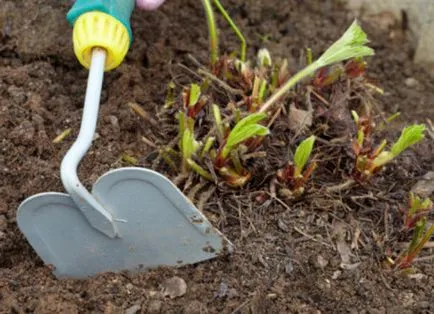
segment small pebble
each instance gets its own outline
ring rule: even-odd
[[[186,293],[187,289],[187,285],[185,281],[181,278],[176,276],[166,280],[162,283],[163,293],[165,296],[169,296],[171,299],[183,296]]]
[[[329,263],[329,261],[325,259],[325,258],[320,255],[318,255],[317,258],[317,265],[320,269],[324,269]]]
[[[272,300],[277,299],[277,294],[273,293],[271,293],[267,295],[267,298]]]
[[[153,314],[160,313],[163,305],[162,301],[158,300],[151,300],[148,305],[147,310],[145,313],[148,313]]]
[[[335,280],[339,278],[342,273],[342,271],[338,270],[334,272],[332,276],[332,279]]]
[[[290,260],[286,263],[285,268],[286,275],[287,273],[288,275],[292,273],[294,269],[294,268],[293,264],[291,260]]]
[[[221,282],[218,290],[215,295],[217,299],[218,298],[225,298],[227,296],[228,292],[228,287],[226,283],[225,282]]]
[[[125,314],[136,314],[141,308],[142,307],[136,304],[125,310]]]
[[[406,86],[411,88],[416,87],[419,83],[415,78],[411,77],[410,77],[405,80],[405,84]]]
[[[422,197],[429,197],[434,191],[434,171],[430,171],[423,176],[422,180],[420,180],[412,187],[411,191],[416,194],[417,194]]]
[[[119,126],[119,122],[117,117],[113,115],[109,115],[111,116],[108,116],[108,118],[110,122],[111,125],[118,131],[120,127]]]
[[[426,279],[426,275],[419,273],[415,274],[411,274],[407,276],[411,279],[419,280],[419,281],[424,279],[425,277]]]

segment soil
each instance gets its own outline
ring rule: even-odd
[[[214,213],[215,202],[205,206],[204,211],[235,245],[237,249],[232,256],[177,269],[160,269],[139,274],[101,274],[87,280],[57,280],[37,256],[18,229],[15,220],[17,207],[26,198],[39,192],[63,190],[59,175],[59,164],[78,132],[88,72],[77,63],[71,48],[71,29],[64,19],[70,2],[53,0],[17,1],[2,0],[0,4],[0,241],[0,313],[430,313],[434,312],[432,249],[425,249],[412,276],[386,271],[382,266],[387,245],[409,238],[398,238],[399,211],[409,190],[426,173],[433,170],[433,140],[428,136],[425,142],[407,152],[375,182],[375,187],[344,193],[337,198],[326,194],[288,205],[272,200],[261,205],[239,192],[222,203],[239,202],[238,210],[223,206],[223,215]],[[158,131],[129,109],[128,102],[136,102],[153,117],[164,102],[167,84],[179,70],[179,63],[188,62],[188,53],[205,64],[208,57],[207,27],[200,0],[170,0],[157,12],[135,12],[132,21],[135,37],[134,45],[124,63],[115,71],[106,74],[96,141],[80,166],[79,175],[88,188],[101,175],[110,169],[125,166],[120,157],[125,152],[138,159],[140,166],[151,167],[156,150],[142,141],[141,136],[156,140]],[[273,55],[287,57],[291,67],[297,68],[301,50],[309,46],[317,56],[348,27],[354,17],[343,9],[338,1],[255,1],[227,0],[222,2],[248,38],[249,56],[265,45]],[[389,113],[400,111],[399,125],[434,120],[434,68],[415,65],[411,60],[413,52],[411,36],[397,23],[384,26],[380,16],[361,21],[377,54],[368,62],[368,76],[385,91],[378,104]],[[162,294],[163,282],[175,276],[182,278],[187,286],[186,294],[173,299]],[[222,40],[221,51],[232,51],[238,48],[237,39],[219,17]],[[343,253],[357,235],[361,236],[350,252],[350,265],[342,268]],[[59,144],[51,143],[55,137],[68,128],[72,128],[72,134]],[[268,186],[258,186],[257,190],[266,190]]]

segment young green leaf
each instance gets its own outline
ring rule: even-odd
[[[315,61],[321,67],[346,60],[348,59],[357,58],[374,55],[374,49],[365,46],[369,41],[366,34],[362,29],[356,19],[343,35],[323,53],[319,59]]]
[[[376,168],[379,167],[383,166],[388,163],[394,158],[393,154],[389,151],[382,151],[372,162],[373,164]]]
[[[267,117],[267,115],[263,113],[254,113],[247,116],[238,122],[233,129],[231,133],[236,133],[240,130],[242,130],[245,126],[249,125],[253,125]]]
[[[214,4],[222,15],[223,17],[228,23],[237,36],[241,43],[240,59],[244,64],[246,57],[246,41],[244,36],[236,25],[231,18],[228,13],[219,0],[213,0]]]
[[[356,111],[352,110],[351,112],[353,119],[355,122],[357,124],[359,120],[359,116]]]
[[[345,33],[321,55],[321,57],[294,75],[273,94],[261,108],[259,112],[265,112],[287,92],[300,81],[306,77],[311,76],[314,72],[323,67],[349,59],[374,55],[374,50],[364,45],[369,42],[366,34],[358,24],[357,20],[355,20]]]
[[[386,118],[387,123],[390,123],[391,122],[401,115],[401,113],[399,112],[397,112],[393,114]]]
[[[132,165],[137,165],[138,163],[138,162],[137,158],[134,157],[127,154],[127,153],[123,153],[125,154],[122,154],[121,159],[125,162]]]
[[[362,144],[363,146],[364,140],[364,134],[363,130],[358,130],[357,133],[357,142],[361,148]]]
[[[267,90],[267,82],[266,80],[262,80],[261,85],[259,90],[258,99],[261,103],[263,101]]]
[[[411,228],[420,220],[424,217],[429,215],[433,207],[432,201],[428,198],[422,198],[410,191],[409,207],[407,212],[404,218],[404,224],[406,228]]]
[[[189,98],[189,107],[191,107],[195,105],[198,101],[200,97],[201,93],[200,85],[192,83],[194,84],[191,84]]]
[[[270,53],[267,48],[263,48],[258,51],[258,57],[257,55],[258,62],[261,67],[264,66],[270,66],[272,65],[272,61]]]
[[[294,177],[296,177],[300,176],[311,154],[315,140],[315,135],[314,137],[313,135],[301,142],[299,146],[297,148],[294,155],[294,162],[296,167]]]
[[[392,146],[391,151],[395,158],[397,156],[409,147],[414,144],[420,141],[424,138],[425,125],[424,124],[420,124],[418,125],[412,125],[405,128],[403,130],[400,137],[394,145]]]
[[[401,255],[398,259],[399,262],[397,263],[398,267],[402,269],[410,267],[415,258],[420,252],[431,237],[434,232],[434,225],[431,225],[426,231],[427,219],[428,218],[424,217],[416,223],[415,229],[413,232],[413,236],[411,241],[408,247]]]
[[[172,80],[167,86],[167,91],[166,98],[164,106],[165,109],[169,109],[175,102],[175,98],[174,93],[176,85],[175,84]]]
[[[373,160],[373,164],[377,167],[382,166],[391,161],[409,147],[415,144],[420,141],[424,138],[424,134],[425,126],[422,124],[418,125],[414,125],[404,128],[399,139],[395,142],[390,151],[383,151]]]
[[[313,59],[312,54],[312,50],[311,48],[307,48],[306,50],[307,60],[307,65],[310,65],[311,64]]]
[[[241,129],[237,132],[231,132],[222,154],[222,155],[225,159],[229,153],[234,147],[243,142],[255,136],[265,136],[270,133],[269,132],[268,128],[265,127],[261,125],[248,125]]]
[[[178,115],[178,130],[181,142],[182,140],[182,139],[184,132],[186,128],[186,117],[184,113],[183,112],[179,112]]]
[[[202,150],[201,155],[202,158],[208,153],[215,141],[215,137],[208,137],[205,142],[204,146]]]
[[[269,129],[266,127],[256,123],[266,118],[266,114],[258,113],[254,113],[244,118],[237,123],[228,136],[227,141],[222,151],[222,157],[226,158],[232,149],[233,149],[239,144],[255,136],[265,136],[269,134]]]
[[[416,195],[412,192],[410,192],[410,202],[411,206],[410,211],[411,214],[414,214],[419,211],[424,211],[428,209],[433,205],[431,200],[428,198],[423,199],[417,195]]]
[[[194,161],[190,158],[189,157],[186,161],[189,167],[195,172],[206,179],[210,181],[213,181],[213,178],[211,174]]]
[[[204,7],[207,20],[208,24],[209,39],[210,51],[210,60],[212,67],[216,64],[218,57],[219,51],[219,40],[217,32],[217,28],[213,9],[210,0],[202,0],[202,3]]]
[[[224,127],[222,121],[220,109],[218,105],[214,104],[213,104],[212,108],[213,112],[213,114],[217,130],[219,138],[222,139],[223,139],[224,135]]]
[[[184,160],[186,160],[192,157],[196,152],[199,149],[200,145],[194,138],[194,133],[190,131],[191,130],[187,128],[184,132],[182,140],[182,156]]]
[[[387,144],[387,140],[385,138],[380,144],[374,151],[372,154],[374,156],[378,156],[382,151],[383,153],[383,151]]]

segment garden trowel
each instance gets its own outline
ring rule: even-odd
[[[122,61],[131,45],[132,35],[129,20],[135,5],[133,0],[78,0],[66,16],[73,27],[74,51],[81,64],[89,70],[88,82],[81,127],[77,139],[64,158],[61,164],[61,180],[68,194],[53,192],[37,194],[25,200],[18,209],[17,222],[20,229],[44,263],[51,266],[56,277],[85,278],[102,272],[137,271],[163,266],[179,266],[208,260],[232,251],[233,246],[207,219],[172,182],[162,175],[151,170],[137,167],[122,168],[110,171],[97,180],[90,194],[82,184],[77,175],[78,165],[91,145],[96,127],[104,72],[116,68]]]

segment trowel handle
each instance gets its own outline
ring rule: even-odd
[[[130,23],[130,18],[135,6],[135,0],[76,0],[73,6],[70,10],[67,15],[67,19],[71,25],[74,25],[75,21],[82,15],[86,13],[94,11],[106,13],[106,14],[110,15],[121,22],[127,29],[129,33],[130,38],[132,39],[132,33]]]
[[[121,64],[131,45],[133,38],[130,22],[130,18],[135,6],[135,0],[76,0],[73,6],[67,14],[67,20],[74,27],[73,36],[74,51],[79,61],[84,67],[89,68],[90,62],[92,58],[91,53],[92,49],[97,47],[106,49],[108,55],[105,70],[107,71],[115,68]]]

